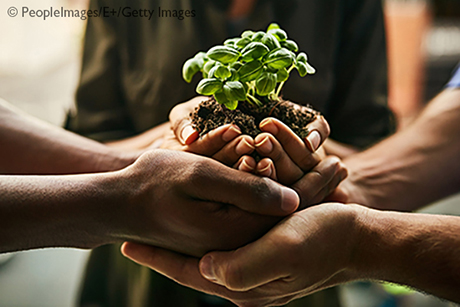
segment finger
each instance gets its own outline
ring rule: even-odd
[[[180,178],[182,182],[182,187],[189,196],[205,201],[218,202],[227,204],[231,204],[245,211],[266,215],[281,216],[294,212],[297,208],[299,203],[299,198],[296,192],[269,179],[256,176],[229,168],[214,160],[207,158],[202,158],[193,163],[194,169]]]
[[[277,179],[276,170],[275,166],[272,161],[268,158],[265,158],[258,162],[257,164],[255,173],[260,176],[267,177],[272,179],[276,181]]]
[[[212,156],[223,148],[229,142],[233,140],[237,137],[241,135],[241,130],[236,125],[228,124],[212,130],[204,135],[204,136],[186,147],[186,151],[206,156]]]
[[[239,170],[242,171],[250,173],[254,172],[254,171],[256,167],[256,164],[255,159],[249,156],[244,156],[239,159],[239,160],[234,166],[234,168]]]
[[[217,295],[233,301],[234,303],[251,301],[255,302],[259,302],[265,301],[268,295],[274,291],[261,291],[235,292],[209,281],[201,275],[199,268],[199,259],[187,256],[164,249],[146,245],[128,242],[126,242],[121,246],[121,251],[124,256],[141,265],[148,267],[180,284],[199,291],[213,295]],[[264,306],[267,304],[262,304],[259,306]]]
[[[174,107],[171,111],[169,117],[170,121],[172,124],[171,128],[179,141],[183,145],[188,145],[194,142],[198,138],[199,134],[193,127],[190,120],[190,114],[197,105],[204,100],[208,99],[207,97],[199,96],[184,103],[179,104]]]
[[[226,165],[234,165],[243,155],[247,155],[253,152],[255,148],[254,141],[250,136],[244,135],[238,137],[224,146],[224,147],[211,157],[216,160],[221,162]]]
[[[121,251],[124,256],[139,264],[150,268],[182,285],[190,287],[196,290],[210,294],[225,294],[228,296],[232,296],[231,292],[224,288],[208,281],[201,275],[198,265],[199,259],[187,256],[160,248],[146,245],[128,242],[126,242],[121,246]]]
[[[341,162],[340,168],[329,183],[311,200],[312,204],[317,204],[326,201],[326,199],[333,191],[337,189],[338,185],[347,177],[347,172],[346,168],[344,168],[342,163]],[[337,194],[336,197],[342,196],[344,195]],[[337,199],[340,200],[342,199]]]
[[[280,246],[268,237],[272,231],[262,238],[235,251],[225,252],[213,252],[209,253],[202,258],[199,264],[200,272],[205,278],[214,283],[224,286],[228,289],[234,291],[247,291],[262,286],[279,279],[284,278],[288,275],[283,262],[278,254]]]
[[[183,118],[175,123],[172,127],[173,130],[175,135],[179,141],[182,145],[189,145],[193,143],[199,136],[199,132],[193,128],[191,121],[187,118]]]
[[[258,135],[255,139],[255,144],[257,152],[262,156],[266,157],[271,159],[277,171],[277,175],[279,182],[286,185],[290,185],[300,179],[304,174],[302,170],[295,164],[284,150],[283,147],[274,136],[268,133],[263,133]]]
[[[328,137],[330,133],[330,128],[327,122],[323,116],[319,115],[314,121],[307,126],[309,131],[310,131],[308,135],[304,140],[311,152],[315,152],[323,143]]]
[[[292,186],[297,192],[300,196],[301,202],[300,208],[304,208],[313,204],[318,201],[316,196],[321,193],[324,193],[324,188],[328,187],[329,183],[333,180],[337,173],[344,167],[339,158],[335,157],[328,157],[317,165],[312,171],[308,173],[301,179]]]
[[[312,168],[320,161],[318,155],[311,153],[315,152],[311,148],[307,146],[308,142],[305,142],[286,125],[280,121],[274,118],[266,118],[261,122],[260,127],[261,130],[269,133],[275,136],[291,159],[303,172],[307,172]],[[317,131],[311,136],[319,135]]]

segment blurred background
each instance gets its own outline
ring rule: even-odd
[[[5,13],[17,0],[0,0],[0,97],[33,115],[56,125],[63,125],[67,110],[72,107],[79,74],[81,50],[86,22],[76,18],[57,18],[46,20],[27,18],[11,18]],[[389,66],[389,102],[398,119],[398,129],[404,129],[432,97],[442,89],[460,59],[460,0],[387,0],[383,2],[387,31]],[[49,249],[0,256],[0,307],[27,307],[32,306],[55,307],[68,307],[73,306],[84,266],[88,255],[87,251],[68,249]],[[344,306],[355,307],[427,306],[433,307],[453,305],[422,294],[408,291],[402,288],[372,283],[354,283],[341,288]],[[430,206],[421,211],[432,213],[460,215],[460,196],[454,196]],[[89,0],[40,0],[40,7],[61,7],[83,9],[87,6]],[[20,6],[36,4],[37,0],[21,0]]]

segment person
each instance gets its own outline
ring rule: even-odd
[[[133,9],[195,10],[196,16],[181,20],[174,18],[153,18],[149,21],[141,18],[90,18],[87,25],[81,79],[77,94],[77,111],[69,114],[67,128],[82,135],[128,151],[142,149],[154,144],[168,132],[169,124],[161,124],[168,120],[169,110],[176,104],[193,97],[197,79],[188,85],[180,78],[182,64],[199,50],[206,50],[232,36],[240,35],[246,29],[264,29],[273,21],[281,25],[309,56],[318,73],[307,81],[293,74],[282,92],[285,97],[301,104],[312,103],[328,120],[332,129],[331,138],[326,141],[327,154],[343,156],[369,146],[391,133],[394,127],[391,114],[386,104],[386,65],[385,42],[382,7],[379,2],[359,0],[310,1],[290,0],[174,1],[156,0],[118,1],[92,0],[89,8],[129,6]],[[119,246],[104,246],[93,251],[88,264],[79,302],[80,306],[228,306],[229,304],[184,288],[127,260],[119,254]],[[330,289],[324,293],[306,298],[299,304],[303,306],[340,306],[337,291]],[[306,190],[300,198],[307,205],[321,201],[326,191],[310,196]],[[267,175],[271,168],[260,167],[261,175]]]
[[[61,247],[94,248],[101,245],[131,240],[157,245],[186,254],[199,256],[210,250],[217,248],[226,249],[238,247],[255,239],[270,229],[281,217],[293,212],[299,205],[299,197],[296,192],[269,179],[256,176],[230,168],[215,160],[186,152],[158,149],[141,152],[124,152],[66,131],[29,116],[0,100],[0,187],[0,253],[47,247]],[[208,137],[197,141],[194,146],[205,147],[207,141],[211,143],[217,156],[229,150],[228,144],[237,134],[228,135],[229,127],[224,127],[211,133]],[[315,176],[318,191],[331,181],[342,168],[338,159],[329,159],[318,163],[314,170],[323,174],[320,180]],[[225,134],[227,141],[220,141],[221,147],[215,147]]]
[[[458,261],[460,254],[460,217],[394,212],[389,210],[412,211],[433,201],[460,191],[460,107],[460,66],[446,88],[430,103],[411,126],[363,152],[344,159],[350,170],[350,176],[341,185],[348,193],[350,201],[387,211],[381,211],[354,204],[347,205],[336,203],[323,204],[299,211],[286,218],[258,241],[231,252],[212,252],[200,259],[184,256],[164,249],[126,242],[122,249],[124,255],[139,263],[150,267],[182,284],[196,289],[228,298],[240,306],[265,306],[282,305],[292,300],[332,286],[356,280],[383,280],[402,284],[460,304],[460,267]]]

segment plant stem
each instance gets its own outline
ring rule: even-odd
[[[262,102],[253,96],[249,94],[247,94],[247,97],[251,99],[257,106],[261,107],[263,105]],[[249,99],[248,101],[250,102]]]
[[[286,81],[282,81],[284,82],[281,82],[276,92],[276,95],[278,98],[284,85]],[[290,73],[295,67],[295,64],[294,64],[288,69],[287,73],[288,71],[288,77]]]

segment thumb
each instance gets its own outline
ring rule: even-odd
[[[203,277],[212,282],[223,286],[232,291],[247,291],[287,276],[284,272],[284,266],[278,254],[281,250],[274,244],[273,240],[267,239],[268,234],[262,238],[235,251],[225,252],[213,252],[209,253],[202,258],[199,264],[200,272]]]

